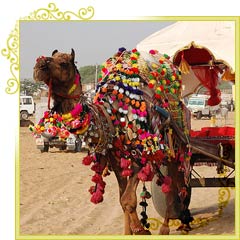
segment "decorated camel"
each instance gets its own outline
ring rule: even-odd
[[[51,57],[39,57],[34,68],[34,80],[45,82],[49,88],[49,109],[51,98],[53,102],[53,108],[45,112],[43,118],[31,129],[37,134],[47,132],[64,140],[71,133],[82,135],[89,148],[88,154],[83,160],[83,164],[89,165],[94,172],[92,179],[93,185],[89,190],[92,202],[96,204],[102,202],[106,183],[104,179],[111,171],[115,172],[119,187],[119,198],[125,218],[124,234],[150,234],[146,211],[147,201],[151,196],[145,184],[146,181],[156,181],[165,195],[166,207],[165,219],[160,229],[160,234],[169,234],[169,219],[181,219],[181,227],[190,231],[190,223],[193,219],[188,208],[191,194],[189,184],[191,149],[189,142],[190,119],[189,114],[181,100],[181,72],[172,64],[167,55],[163,55],[152,49],[148,54],[141,54],[135,49],[128,51],[124,48],[120,48],[116,54],[110,58],[102,65],[94,99],[90,101],[82,90],[81,77],[74,62],[75,56],[74,50],[69,54],[54,51]],[[138,217],[137,210],[138,202],[136,192],[139,182],[142,182],[143,190],[140,196],[140,206],[142,207],[141,218]],[[166,174],[162,172],[161,166],[166,166],[168,170]]]

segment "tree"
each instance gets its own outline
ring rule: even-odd
[[[97,73],[96,70],[96,65],[87,65],[89,66],[84,66],[79,68],[79,71],[81,76],[81,80],[82,84],[90,83],[94,83],[96,80],[96,74],[97,76],[100,72],[100,66],[97,66]]]

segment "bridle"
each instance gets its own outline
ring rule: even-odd
[[[72,86],[69,90],[67,94],[65,94],[58,92],[54,92],[54,94],[60,97],[67,99],[79,99],[81,95],[81,94],[72,95],[72,94],[78,85],[79,85],[81,78],[80,74],[76,70],[75,78],[74,82]],[[49,81],[48,86],[49,89],[48,94],[48,109],[50,109],[50,104],[52,93],[52,77]]]

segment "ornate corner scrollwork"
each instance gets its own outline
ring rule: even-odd
[[[19,29],[19,24],[17,23],[14,29],[10,34],[8,39],[7,40],[7,47],[3,49],[2,50],[1,52],[3,56],[5,56],[10,62],[10,71],[12,75],[12,77],[8,79],[7,84],[7,86],[5,90],[7,94],[13,94],[17,92],[19,88],[19,82],[18,78],[19,72],[19,47],[19,33],[18,35]]]
[[[220,188],[218,192],[218,211],[220,217],[222,213],[224,207],[226,207],[229,202],[231,195],[230,188],[226,187],[222,187],[224,188]]]
[[[94,15],[94,8],[90,6],[86,8],[83,8],[79,9],[77,13],[75,13],[71,11],[66,11],[64,12],[59,10],[59,8],[53,3],[49,3],[48,6],[48,8],[41,8],[33,12],[28,16],[23,19],[26,20],[61,20],[65,21],[74,20],[90,20]]]
[[[58,20],[64,21],[77,20],[90,20],[94,15],[94,8],[90,6],[86,8],[80,8],[76,13],[71,11],[60,11],[58,7],[53,3],[49,3],[47,8],[42,8],[38,9],[33,12],[28,16],[21,18],[20,20],[36,21],[53,20],[51,21]],[[12,31],[7,40],[7,47],[1,50],[1,54],[5,57],[10,61],[10,71],[12,75],[7,81],[7,86],[5,90],[7,94],[15,94],[19,89],[20,82],[19,77],[19,22],[18,20],[15,29]]]

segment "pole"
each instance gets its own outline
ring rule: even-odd
[[[98,65],[96,62],[95,68],[96,66],[95,72],[95,76],[94,89],[96,88],[97,84],[97,77],[98,71],[97,67],[98,69]]]

